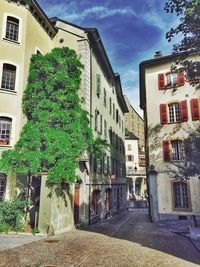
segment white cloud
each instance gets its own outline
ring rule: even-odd
[[[134,79],[138,79],[139,74],[137,70],[136,72],[133,68],[133,67],[130,69],[129,69],[123,73],[122,78],[122,79],[130,81],[133,81]]]
[[[91,15],[95,16],[99,18],[103,18],[110,17],[116,15],[124,15],[135,16],[135,14],[134,10],[130,7],[124,7],[123,9],[113,8],[113,9],[102,6],[96,6],[89,8],[86,9],[80,12],[79,8],[78,8],[77,4],[74,2],[67,4],[58,4],[54,5],[52,4],[47,7],[46,11],[49,17],[56,16],[70,21],[71,22],[79,22],[79,24],[86,18]]]

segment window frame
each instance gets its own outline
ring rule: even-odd
[[[19,82],[20,78],[19,80],[20,69],[19,65],[14,62],[5,60],[1,60],[3,61],[0,61],[0,92],[3,93],[13,94],[17,94],[19,89]],[[14,66],[16,68],[15,77],[15,81],[14,90],[6,89],[1,87],[2,83],[3,75],[3,68],[4,64],[8,64]],[[23,80],[23,77],[22,78]]]
[[[169,103],[167,106],[168,109],[169,123],[174,123],[181,122],[181,118],[180,103],[178,102],[171,102],[173,103]]]
[[[173,162],[180,161],[178,162],[183,161],[184,161],[185,156],[184,147],[184,142],[181,140],[177,139],[175,140],[170,140],[171,150],[171,161]]]
[[[101,75],[97,73],[96,76],[96,94],[99,99],[101,96]]]
[[[188,181],[184,181],[174,180],[175,181],[171,181],[171,185],[172,201],[172,210],[175,211],[188,211],[186,212],[192,211],[191,201],[190,186],[189,182]],[[185,184],[187,189],[187,193],[186,198],[187,196],[188,207],[184,206],[183,207],[177,206],[176,208],[176,198],[178,198],[179,197],[174,194],[176,194],[175,190],[175,186],[174,185],[177,184]],[[183,198],[185,197],[183,193],[183,191],[181,188],[181,195],[180,197],[182,202],[183,202]]]
[[[14,115],[7,113],[0,113],[0,118],[4,117],[10,119],[11,121],[11,128],[10,133],[9,144],[0,144],[0,147],[4,148],[8,148],[13,147],[15,141],[16,127],[16,117]]]
[[[0,116],[0,146],[9,146],[10,144],[12,128],[12,119],[8,117],[6,117]]]
[[[21,44],[22,36],[22,18],[15,15],[16,14],[9,13],[5,13],[3,19],[3,25],[2,36],[2,40],[4,40],[4,41],[18,45]],[[18,28],[18,39],[17,41],[7,38],[6,37],[7,23],[8,17],[13,17],[13,18],[18,20],[19,21]]]

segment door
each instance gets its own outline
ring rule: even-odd
[[[75,184],[74,195],[74,223],[75,225],[79,224],[79,215],[80,199],[80,184],[78,183]]]

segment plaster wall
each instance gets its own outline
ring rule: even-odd
[[[167,63],[157,64],[146,68],[145,74],[146,80],[146,109],[147,121],[148,137],[149,159],[149,165],[154,165],[155,169],[158,173],[157,181],[158,195],[158,208],[160,214],[174,215],[188,214],[186,215],[199,214],[199,208],[200,182],[198,177],[191,177],[189,184],[191,199],[191,203],[192,211],[174,211],[172,208],[172,200],[171,175],[168,168],[176,169],[173,164],[163,161],[163,155],[162,140],[183,140],[188,137],[191,131],[199,126],[199,121],[192,121],[190,107],[190,100],[193,98],[199,98],[200,94],[199,90],[197,90],[187,82],[182,86],[175,88],[171,88],[164,90],[158,90],[158,73],[166,73],[170,71],[170,68],[173,62],[169,62]],[[160,119],[160,112],[159,105],[182,101],[187,99],[188,113],[188,122],[161,124]]]

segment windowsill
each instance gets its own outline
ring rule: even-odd
[[[174,163],[183,163],[185,161],[183,160],[172,160],[169,162]]]
[[[4,93],[14,95],[18,94],[17,93],[16,91],[6,89],[0,88],[0,93]]]
[[[192,210],[192,208],[173,208],[173,211],[186,212],[191,212]]]
[[[171,124],[182,123],[182,121],[177,121],[173,122],[168,122],[165,124]]]
[[[18,45],[19,45],[21,44],[17,41],[5,38],[3,38],[3,41],[7,41],[6,42]]]
[[[12,146],[10,145],[6,145],[0,144],[0,148],[12,148]]]

